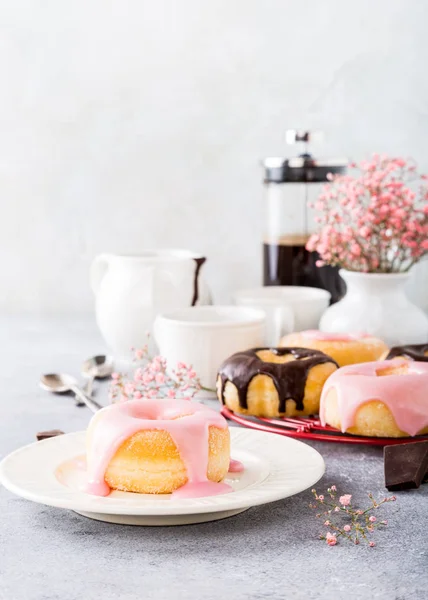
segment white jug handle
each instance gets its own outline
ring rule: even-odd
[[[94,294],[97,295],[101,284],[101,282],[104,277],[109,266],[110,262],[111,255],[107,254],[100,254],[93,260],[90,271],[91,286]]]
[[[282,337],[294,331],[294,313],[293,309],[289,306],[279,306],[274,314],[274,321],[275,341],[276,339],[275,345],[278,345]]]

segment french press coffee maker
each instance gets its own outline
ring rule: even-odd
[[[322,134],[305,131],[288,130],[286,134],[286,142],[290,144],[302,143],[304,147],[298,156],[287,158],[267,158],[263,161],[266,196],[266,215],[263,245],[264,285],[269,286],[291,285],[324,288],[332,294],[332,302],[339,300],[345,292],[344,281],[340,278],[337,267],[315,265],[320,258],[317,253],[306,250],[306,244],[315,227],[314,210],[310,207],[321,193],[322,186],[327,180],[328,174],[345,173],[347,164],[347,159],[323,160],[316,159],[308,150],[309,142],[322,140]]]

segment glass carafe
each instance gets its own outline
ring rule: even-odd
[[[317,199],[329,173],[344,173],[348,162],[344,159],[332,160],[318,160],[306,151],[294,158],[266,158],[263,163],[265,174],[265,219],[263,239],[263,258],[264,286],[291,285],[318,287],[328,290],[332,296],[332,302],[339,300],[344,294],[345,286],[336,268],[328,266],[317,267],[318,256],[316,252],[306,251],[306,244],[315,227],[314,210],[310,207]],[[287,142],[309,142],[311,138],[310,132],[298,132],[294,131],[287,132]]]

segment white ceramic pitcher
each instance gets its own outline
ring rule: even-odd
[[[96,320],[107,345],[117,361],[126,362],[131,359],[131,348],[139,348],[147,344],[147,332],[151,333],[154,320],[159,313],[195,305],[211,304],[210,294],[207,286],[200,276],[200,269],[206,258],[187,250],[148,250],[139,255],[124,255],[102,254],[96,257],[91,268],[91,283],[96,299]]]

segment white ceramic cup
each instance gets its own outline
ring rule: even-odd
[[[266,319],[264,344],[270,346],[277,346],[279,339],[283,336],[294,331],[294,312],[290,305],[284,304],[280,298],[266,298],[261,293],[259,298],[257,288],[252,290],[243,290],[235,292],[232,296],[232,300],[236,305],[261,309],[265,314]]]
[[[322,315],[329,305],[331,296],[329,292],[323,289],[300,286],[268,286],[238,291],[232,295],[234,303],[241,306],[257,308],[263,310],[266,316],[266,334],[265,343],[276,346],[282,336],[295,331],[301,331],[309,329],[317,329]]]
[[[154,325],[154,332],[155,340],[159,347],[160,354],[166,358],[170,369],[174,369],[179,361],[192,365],[204,387],[215,388],[216,376],[221,363],[233,353],[255,347],[262,346],[264,342],[265,316],[262,310],[235,306],[196,306],[161,314],[156,319]]]

